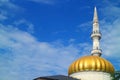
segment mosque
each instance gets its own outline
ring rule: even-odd
[[[112,80],[114,76],[113,75],[115,71],[114,67],[110,62],[105,59],[101,57],[102,53],[102,50],[100,48],[100,42],[99,42],[102,36],[99,29],[99,23],[98,19],[97,10],[95,6],[94,11],[93,24],[93,28],[92,32],[91,37],[93,41],[93,48],[91,52],[91,55],[85,56],[82,57],[73,62],[69,67],[68,72],[68,76],[59,75],[55,76],[52,76],[40,77],[33,80]]]

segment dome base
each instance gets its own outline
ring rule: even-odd
[[[71,74],[70,77],[71,77],[82,80],[112,80],[112,77],[110,73],[103,72],[91,71],[86,71],[84,72],[79,72]]]

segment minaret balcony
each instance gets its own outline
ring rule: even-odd
[[[93,33],[91,34],[91,38],[96,37],[102,38],[101,37],[101,33],[97,32],[99,33]]]
[[[99,55],[99,57],[102,53],[102,50],[100,49],[93,49],[91,52],[92,55]]]

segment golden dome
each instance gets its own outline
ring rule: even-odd
[[[99,71],[111,73],[114,73],[114,68],[112,64],[108,61],[103,58],[102,58],[98,56],[94,56],[90,55],[92,56],[85,56],[81,58],[80,58],[71,64],[68,71],[68,75],[72,74],[73,73],[84,71]]]

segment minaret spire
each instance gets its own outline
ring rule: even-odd
[[[95,6],[94,11],[93,24],[93,30],[91,36],[91,37],[93,41],[93,48],[91,52],[91,55],[100,56],[101,56],[102,52],[100,48],[100,46],[99,42],[101,38],[101,34],[99,30],[99,26],[98,19],[97,10]]]
[[[97,10],[95,6],[94,11],[94,15],[93,20],[94,24],[95,22],[98,23],[98,19]]]

